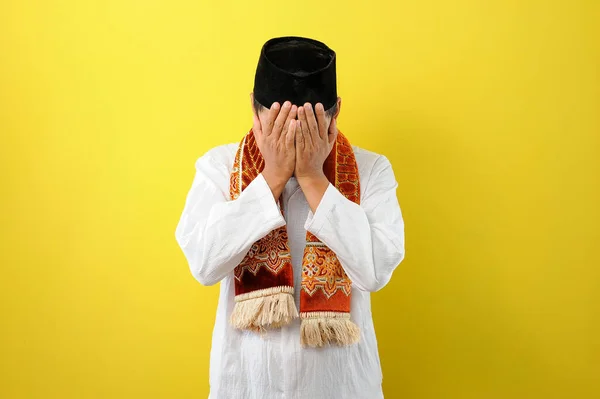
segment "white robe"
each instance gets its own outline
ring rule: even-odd
[[[295,177],[289,180],[282,194],[285,212],[283,216],[264,177],[260,174],[250,183],[237,200],[231,201],[229,195],[230,175],[238,143],[230,143],[213,148],[197,159],[195,176],[176,230],[176,239],[185,254],[191,273],[202,286],[221,283],[210,357],[210,399],[383,399],[381,367],[371,311],[370,293],[379,290],[387,284],[394,270],[404,258],[404,224],[396,193],[397,184],[390,162],[385,156],[353,146],[359,171],[361,199],[360,206],[346,198],[330,183],[314,215]],[[270,330],[263,339],[255,333],[237,330],[230,326],[229,320],[234,304],[234,287],[233,270],[242,260],[252,244],[274,229],[283,225],[287,228],[294,272],[295,300],[299,308],[301,265],[307,229],[335,252],[343,268],[352,281],[351,318],[362,331],[359,343],[346,347],[302,348],[300,342],[299,319],[284,328]]]

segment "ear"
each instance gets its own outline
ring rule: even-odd
[[[338,96],[337,99],[337,110],[335,114],[334,114],[332,119],[337,119],[338,116],[341,110],[342,100],[341,102],[341,97]]]
[[[328,137],[330,148],[332,150],[333,146],[337,139],[338,132],[336,119],[332,119],[330,124],[329,126]]]
[[[252,91],[250,94],[250,97],[251,109],[254,116],[258,117],[256,110],[254,106],[254,95]]]
[[[254,99],[253,92],[251,92],[250,95],[251,104],[251,108],[253,116],[253,124],[252,131],[257,135],[260,137],[261,133],[262,134],[259,116],[258,115],[254,107]]]

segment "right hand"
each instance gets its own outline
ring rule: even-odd
[[[278,198],[281,191],[294,172],[296,156],[295,141],[295,135],[297,120],[295,120],[297,112],[297,106],[286,100],[281,108],[279,103],[275,102],[267,112],[266,117],[262,122],[257,114],[253,112],[253,131],[256,139],[257,145],[265,161],[265,166],[262,172],[265,178],[274,192],[275,197]]]

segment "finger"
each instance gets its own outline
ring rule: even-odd
[[[306,144],[311,142],[310,136],[310,133],[306,116],[306,111],[304,106],[300,106],[298,110],[298,119],[300,122],[300,128],[302,136],[305,141],[305,145]]]
[[[273,128],[274,122],[279,112],[280,108],[280,106],[278,102],[274,102],[268,112],[267,121],[266,120],[266,125],[264,128],[264,132],[265,136],[269,136],[273,130]]]
[[[273,133],[277,135],[278,137],[282,133],[285,122],[289,114],[291,107],[291,102],[289,101],[285,101],[274,123],[273,129]]]
[[[324,107],[321,103],[317,103],[315,108],[318,127],[319,136],[321,140],[326,140],[328,133],[327,121],[326,120]]]
[[[294,146],[295,139],[296,135],[296,129],[298,124],[298,120],[292,119],[289,123],[288,128],[285,139],[286,139],[286,145],[290,148]]]
[[[297,145],[296,143],[297,149],[296,153],[298,154],[298,151],[303,151],[305,150],[305,146],[304,144],[305,142],[303,134],[301,128],[302,128],[301,124],[302,125],[301,121],[297,120],[296,127],[295,136],[296,134],[296,141],[300,136],[301,143],[301,147],[298,147],[298,143]]]
[[[305,134],[304,136],[302,125],[304,125],[304,123],[300,120],[298,120],[296,126],[296,146],[297,150],[304,150],[305,146]]]
[[[311,104],[307,102],[304,106],[306,113],[306,118],[308,122],[308,128],[312,137],[317,138],[319,137],[318,126],[313,109]],[[314,140],[313,143],[315,142]]]
[[[290,121],[296,118],[297,112],[298,107],[296,105],[292,105],[284,126],[283,128],[283,132],[287,132],[288,130],[289,125]]]

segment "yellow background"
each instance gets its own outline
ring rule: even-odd
[[[398,194],[406,221],[407,257],[387,287],[373,295],[374,316],[380,344],[386,398],[433,399],[458,398],[600,398],[600,258],[599,254],[600,154],[600,9],[597,1],[330,1],[151,1],[113,0],[15,1],[0,2],[1,261],[0,398],[207,398],[209,347],[219,286],[204,288],[194,280],[173,235],[194,173],[194,161],[212,146],[238,141],[251,125],[249,94],[260,46],[269,37],[291,34],[320,38],[337,51],[339,92],[344,100],[338,126],[357,145],[390,157],[399,182]]]

